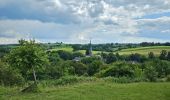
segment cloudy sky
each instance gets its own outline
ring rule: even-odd
[[[0,0],[0,44],[16,43],[18,39],[23,38],[27,39],[34,38],[38,41],[43,42],[61,42],[70,43],[87,43],[91,37],[94,43],[118,42],[121,43],[129,42],[134,43],[146,41],[149,42],[170,42],[170,0]]]

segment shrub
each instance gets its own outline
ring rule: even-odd
[[[18,73],[18,71],[8,68],[10,67],[8,66],[4,63],[3,64],[0,60],[0,84],[3,85],[7,86],[18,85],[23,85],[24,83],[24,78],[20,75],[22,74]]]
[[[167,82],[170,82],[170,75],[168,75],[166,79]]]
[[[101,77],[106,77],[110,76],[117,77],[134,77],[134,71],[132,67],[125,63],[119,63],[121,64],[117,64],[113,65],[105,70],[103,70],[97,74],[96,75],[96,76]]]
[[[158,78],[163,78],[170,74],[170,62],[168,61],[156,59],[157,60],[150,61],[145,63],[145,67],[148,67],[153,66],[153,67],[158,74]]]
[[[95,73],[99,72],[100,69],[103,64],[101,61],[95,61],[91,63],[88,68],[88,72],[87,70],[89,76],[93,76]]]
[[[155,69],[154,67],[150,66],[148,66],[145,70],[145,76],[149,81],[153,82],[157,80],[157,76],[158,74]]]

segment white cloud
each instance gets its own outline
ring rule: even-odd
[[[162,17],[154,19],[137,19],[148,15],[157,14],[165,12],[170,12],[170,0],[16,0],[0,0],[0,11],[5,11],[0,14],[0,38],[15,37],[13,38],[29,37],[29,33],[32,37],[42,40],[60,41],[76,43],[83,42],[81,43],[87,42],[89,38],[93,37],[95,42],[111,42],[123,42],[123,40],[131,41],[135,42],[140,41],[150,41],[154,40],[161,41],[165,39],[163,38],[158,39],[161,33],[167,33],[169,29],[170,25],[170,17]],[[147,37],[148,33],[149,34],[158,34],[158,36],[154,38]],[[126,36],[139,36],[134,39]],[[146,37],[144,37],[142,32],[148,30],[145,35]],[[16,14],[11,14],[13,12]]]

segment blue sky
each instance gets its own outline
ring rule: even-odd
[[[92,38],[93,43],[109,43],[113,42],[126,43],[137,43],[146,41],[147,42],[170,42],[170,0],[0,0],[0,44],[17,43],[18,39],[24,38],[26,39],[35,38],[39,42],[54,42],[77,43],[88,43],[90,38]]]

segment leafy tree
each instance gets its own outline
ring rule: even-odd
[[[86,57],[82,59],[81,58],[81,62],[87,65],[92,63],[93,62],[97,60],[97,61],[100,60],[101,60],[101,58],[96,56],[91,56],[93,57]]]
[[[36,41],[30,41],[32,40],[28,41],[23,40],[19,41],[20,44],[20,46],[19,46],[14,49],[12,49],[12,50],[8,56],[7,57],[7,61],[10,65],[11,66],[15,68],[16,67],[21,70],[22,75],[27,76],[26,73],[28,73],[32,68],[32,72],[34,79],[34,83],[38,84],[37,83],[37,81],[35,69],[38,69],[42,67],[46,64],[48,63],[48,58],[45,52],[39,45],[34,42]]]
[[[119,64],[115,64],[103,71],[101,71],[101,75],[98,76],[106,77],[110,76],[117,77],[134,77],[135,76],[134,69],[129,65],[125,63],[121,63]]]
[[[148,58],[151,59],[155,58],[155,56],[153,52],[149,52],[148,54]]]
[[[128,59],[128,60],[138,62],[144,62],[146,59],[146,57],[141,55],[137,53],[133,54],[131,54]]]
[[[157,77],[158,74],[153,66],[147,66],[144,73],[145,73],[145,77],[150,81],[156,81]]]
[[[167,55],[167,60],[169,60],[170,62],[170,50]]]
[[[87,48],[85,54],[88,55],[90,54],[89,50]]]
[[[72,54],[73,58],[78,57],[84,57],[84,55],[80,52],[75,52]]]
[[[66,51],[60,50],[56,52],[59,54],[60,58],[62,58],[64,60],[72,60],[73,59],[72,54],[73,53]]]
[[[47,74],[42,76],[46,78],[57,79],[65,75],[65,67],[62,66],[63,61],[64,62],[59,56],[57,52],[58,51],[51,51],[49,52],[48,53],[48,58],[50,63],[48,67],[46,67],[45,72],[46,70],[45,74]]]
[[[167,52],[166,50],[162,50],[160,56],[158,57],[162,60],[166,60]]]
[[[8,64],[5,63],[0,60],[0,84],[3,85],[7,86],[16,85],[22,85],[24,83],[24,79],[20,73],[15,69],[15,70],[10,68],[8,65]]]
[[[151,63],[147,65],[153,66],[158,74],[158,77],[166,77],[169,73],[170,75],[170,62],[162,60],[155,60],[151,62],[149,62]]]
[[[88,74],[89,76],[93,76],[95,73],[99,72],[100,69],[103,64],[101,61],[95,61],[91,63],[88,68]]]
[[[48,58],[51,66],[56,65],[61,61],[62,61],[62,60],[56,51],[50,51],[52,52],[48,52]]]
[[[75,74],[79,76],[83,75],[87,73],[87,66],[84,64],[80,62],[73,62],[72,61],[71,66],[73,66]]]
[[[106,63],[110,64],[111,63],[117,61],[117,58],[115,54],[111,53],[109,53],[106,59]]]

